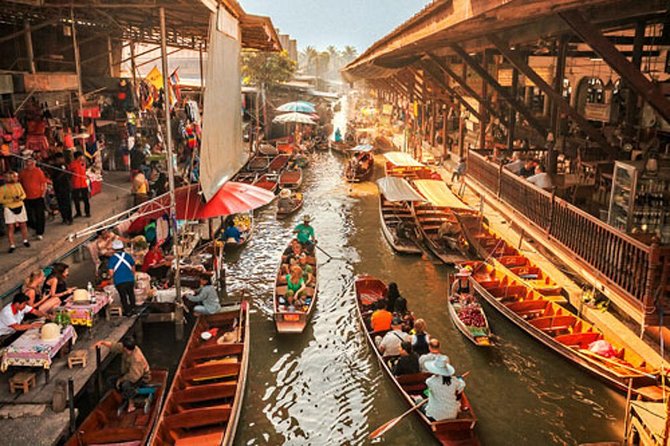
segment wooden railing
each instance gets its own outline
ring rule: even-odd
[[[628,301],[649,315],[654,312],[655,297],[660,295],[661,299],[667,299],[669,275],[662,266],[670,257],[670,249],[660,248],[658,244],[647,245],[610,226],[553,194],[536,187],[493,162],[487,160],[485,156],[471,150],[468,155],[468,166],[467,175],[520,213],[545,234],[571,252],[582,262],[588,265],[614,285],[628,297]]]

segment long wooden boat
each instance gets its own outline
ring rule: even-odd
[[[331,150],[341,155],[346,155],[349,153],[348,150],[354,147],[356,143],[350,143],[342,141],[337,142],[335,141],[331,141],[330,146]]]
[[[366,181],[372,177],[374,170],[374,159],[371,152],[367,152],[362,156],[357,156],[356,164],[350,163],[346,163],[344,171],[344,177],[347,182],[356,183]],[[367,157],[368,161],[366,166],[362,165]]]
[[[276,216],[278,219],[282,219],[286,218],[297,211],[303,206],[304,202],[304,195],[299,192],[292,195],[293,206],[285,209],[280,209],[278,205]]]
[[[270,164],[270,158],[266,156],[262,155],[256,155],[249,160],[245,166],[245,170],[254,172],[258,172],[267,170]]]
[[[193,330],[180,362],[151,441],[153,446],[176,445],[231,446],[233,443],[244,396],[248,368],[250,337],[248,311],[248,304],[243,300],[240,311],[230,311],[199,317]],[[207,340],[203,340],[202,333],[215,331],[217,333]],[[225,343],[221,343],[220,338],[224,338]]]
[[[253,211],[232,215],[228,218],[233,218],[236,226],[241,232],[240,242],[238,242],[223,240],[224,244],[224,249],[229,250],[238,249],[246,245],[253,236],[255,227],[254,222],[254,215]]]
[[[663,398],[663,390],[658,381],[658,372],[639,355],[635,351],[618,346],[616,342],[606,336],[589,323],[526,285],[505,269],[497,267],[481,262],[465,262],[474,270],[470,280],[476,292],[507,318],[530,335],[557,353],[618,389],[626,392],[630,383],[633,392],[647,399],[656,400]],[[593,342],[604,340],[611,345],[616,355],[609,357],[604,356],[590,350]]]
[[[300,167],[296,167],[296,168],[284,171],[279,174],[279,188],[282,189],[286,188],[287,189],[294,190],[298,189],[302,185],[303,177],[303,172]]]
[[[307,296],[304,308],[292,309],[287,305],[282,302],[287,290],[286,275],[281,269],[285,264],[285,256],[282,255],[276,277],[273,300],[274,306],[274,319],[277,331],[280,333],[302,333],[310,320],[316,308],[316,303],[318,295],[318,269],[316,255],[316,250],[313,254],[307,258],[307,262],[312,268],[315,281],[313,286],[308,286],[306,290]]]
[[[459,223],[457,218],[449,208],[435,206],[427,202],[421,203],[416,202],[411,205],[413,216],[424,240],[427,246],[433,254],[443,262],[448,264],[452,264],[466,260],[467,258],[463,251],[465,249],[464,240],[460,231],[456,232],[454,236],[446,237],[439,237],[439,231],[441,226],[445,223],[450,223],[455,229],[459,228]]]
[[[279,183],[277,174],[263,174],[254,181],[253,185],[270,191],[276,193],[278,192],[278,185]]]
[[[432,172],[430,168],[422,163],[416,160],[409,154],[405,152],[388,152],[384,154],[385,161],[384,165],[385,169],[385,175],[388,176],[404,178],[408,180],[421,179],[425,179],[430,178]]]
[[[252,184],[256,181],[258,174],[255,172],[250,172],[240,171],[233,177],[231,181],[248,184]]]
[[[377,184],[379,188],[379,212],[382,231],[388,243],[396,252],[408,254],[419,254],[423,252],[419,244],[421,236],[411,209],[410,202],[424,199],[408,182],[401,178],[391,177],[384,177],[377,180]]]
[[[290,159],[290,155],[286,154],[278,154],[271,160],[267,168],[268,172],[274,173],[278,173],[286,168],[288,164]]]
[[[369,320],[374,305],[378,300],[383,299],[386,293],[386,286],[383,281],[368,275],[357,276],[355,283],[356,303],[358,318],[365,332],[368,343],[375,354],[383,372],[409,406],[414,406],[416,403],[412,396],[419,396],[424,397],[423,393],[426,388],[425,380],[432,375],[426,373],[420,373],[395,377],[377,347],[374,338],[385,333],[371,331]],[[474,432],[477,418],[471,405],[465,393],[461,397],[461,409],[456,419],[450,420],[431,421],[420,409],[414,412],[423,425],[434,435],[435,439],[443,445],[454,446],[478,445],[479,442]]]
[[[493,259],[495,264],[505,268],[525,283],[545,296],[556,296],[555,300],[564,301],[561,297],[563,289],[538,266],[525,256],[517,249],[495,234],[483,220],[481,215],[457,215],[468,241],[478,256],[484,259]]]
[[[123,401],[121,394],[116,390],[110,390],[100,401],[94,410],[90,413],[79,427],[76,432],[64,445],[69,446],[104,445],[144,445],[148,440],[157,418],[166,391],[168,371],[161,369],[152,369],[151,374],[151,380],[146,387],[153,387],[154,391],[147,411],[145,412],[141,406],[131,413],[123,410],[120,414],[116,414]]]
[[[460,296],[451,294],[447,296],[447,306],[452,321],[455,327],[469,340],[478,346],[487,347],[492,346],[490,337],[491,332],[486,314],[474,295]]]

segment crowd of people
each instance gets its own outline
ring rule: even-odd
[[[538,160],[530,156],[524,156],[519,152],[513,152],[512,157],[504,163],[504,168],[517,175],[525,179],[530,183],[544,190],[551,190],[553,187],[553,183],[551,177],[547,172],[543,164]]]
[[[293,229],[295,236],[282,254],[282,261],[279,274],[279,283],[286,285],[286,292],[278,297],[279,305],[290,311],[306,311],[311,302],[312,296],[308,291],[316,286],[315,266],[311,263],[314,258],[314,252],[316,241],[314,228],[310,225],[311,219],[310,215],[305,215],[302,222]]]

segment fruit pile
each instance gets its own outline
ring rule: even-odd
[[[249,230],[251,225],[251,220],[249,215],[247,214],[237,214],[233,219],[235,225],[241,232],[245,232]]]
[[[485,327],[486,323],[483,315],[479,306],[469,306],[461,308],[458,312],[458,316],[461,321],[466,325],[472,327]]]

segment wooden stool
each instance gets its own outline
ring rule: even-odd
[[[121,306],[117,305],[110,305],[108,308],[108,318],[115,317],[122,317],[123,315],[123,310]]]
[[[73,368],[73,366],[80,365],[85,368],[87,365],[87,350],[74,350],[69,354],[68,359],[68,368]]]
[[[36,377],[35,373],[27,372],[21,372],[16,374],[9,379],[10,392],[13,394],[15,393],[17,389],[21,389],[24,394],[30,392],[30,385],[35,385],[36,381]]]

